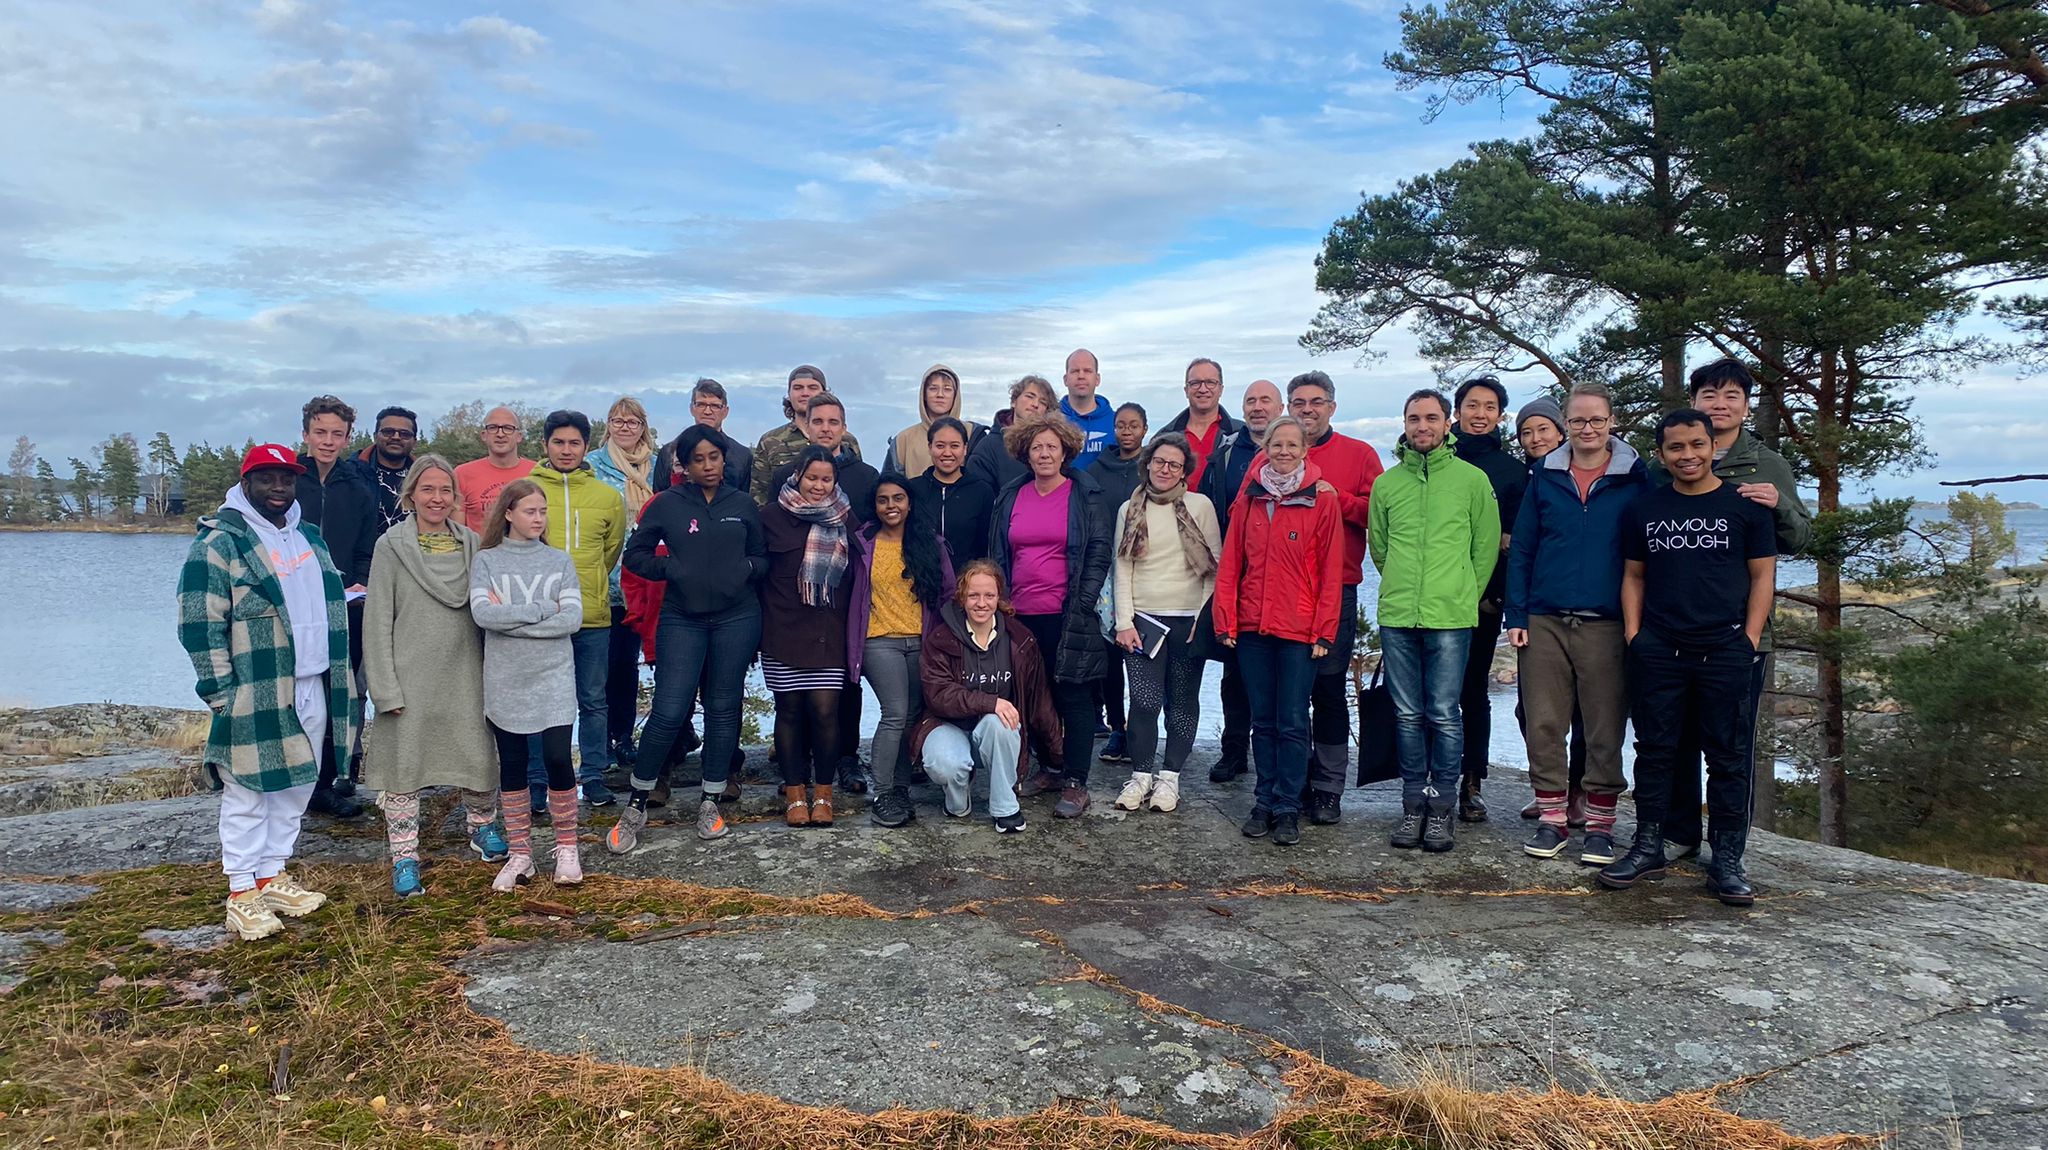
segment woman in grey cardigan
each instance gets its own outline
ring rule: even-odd
[[[483,637],[469,611],[470,572],[479,537],[453,518],[462,505],[453,467],[443,456],[419,456],[403,481],[400,503],[410,514],[377,541],[364,606],[364,667],[378,714],[365,768],[364,785],[379,791],[393,863],[392,888],[401,898],[421,894],[418,845],[421,789],[432,785],[460,788],[471,846],[487,862],[503,861],[509,848],[497,826],[498,786],[494,749],[481,707],[483,688]]]
[[[574,886],[583,880],[577,837],[577,794],[569,737],[577,712],[573,650],[568,637],[581,628],[583,607],[579,578],[569,554],[545,544],[548,510],[546,496],[535,482],[523,478],[505,486],[492,508],[471,570],[469,602],[473,619],[484,629],[483,708],[498,750],[500,803],[510,854],[492,888],[507,893],[534,875],[527,776],[529,737],[539,735],[548,781],[547,805],[555,837],[555,883]]]

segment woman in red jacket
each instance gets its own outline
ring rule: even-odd
[[[1344,556],[1343,526],[1336,493],[1307,458],[1305,427],[1291,416],[1276,419],[1267,430],[1264,465],[1254,472],[1233,505],[1214,592],[1213,619],[1218,640],[1236,649],[1252,713],[1252,747],[1257,779],[1255,806],[1241,829],[1247,837],[1271,836],[1280,846],[1297,844],[1310,741],[1309,699],[1315,671],[1312,661],[1328,652],[1337,636]]]

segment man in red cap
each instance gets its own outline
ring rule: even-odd
[[[252,447],[243,459],[240,484],[230,490],[217,514],[201,518],[179,582],[179,634],[197,673],[196,691],[213,713],[204,761],[223,792],[219,823],[224,873],[228,876],[227,927],[247,941],[281,931],[279,916],[300,917],[324,905],[326,895],[301,887],[286,870],[318,775],[323,741],[342,760],[350,746],[353,685],[343,581],[318,528],[301,520],[294,487],[305,469],[290,448],[272,444]]]

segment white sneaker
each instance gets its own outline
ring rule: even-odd
[[[492,886],[493,890],[502,893],[509,893],[515,891],[518,885],[531,880],[536,872],[536,867],[531,853],[521,853],[515,852],[510,854],[493,881]]]
[[[1180,792],[1179,773],[1172,771],[1161,771],[1157,775],[1150,797],[1150,809],[1157,812],[1172,812],[1177,808]]]
[[[1114,806],[1118,809],[1128,811],[1137,811],[1142,808],[1148,795],[1152,790],[1154,775],[1148,772],[1134,772],[1114,802]]]
[[[258,891],[252,889],[231,894],[226,901],[226,927],[244,941],[252,941],[264,938],[283,930],[283,923]]]
[[[259,893],[264,901],[274,913],[289,917],[302,917],[318,909],[328,901],[326,894],[304,888],[287,872],[282,872],[260,888]]]

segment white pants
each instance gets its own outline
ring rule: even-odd
[[[277,792],[260,792],[239,784],[230,773],[221,772],[223,786],[219,823],[223,869],[229,880],[231,891],[243,891],[282,873],[295,848],[305,810],[316,784],[311,782]],[[324,675],[297,678],[293,705],[302,727],[317,753],[327,733],[328,710]]]
[[[1015,791],[1022,732],[1009,729],[998,717],[991,713],[979,719],[971,735],[950,722],[939,724],[927,735],[922,754],[926,775],[942,788],[949,813],[963,816],[969,809],[969,779],[972,768],[979,766],[989,772],[989,814],[998,817],[1014,814],[1020,809]]]

